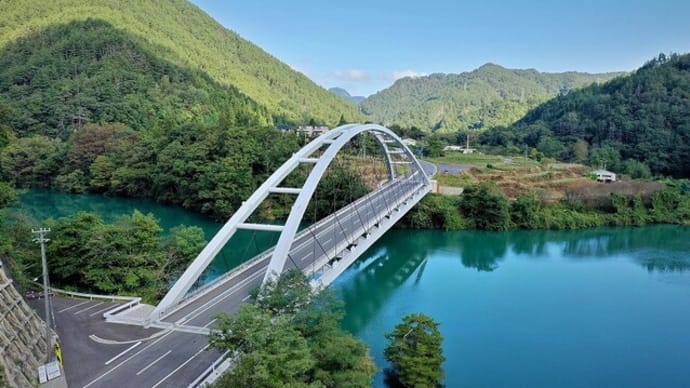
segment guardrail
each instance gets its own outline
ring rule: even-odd
[[[103,317],[107,319],[116,314],[125,310],[129,310],[138,305],[141,301],[141,297],[112,295],[104,295],[69,291],[53,287],[49,287],[49,290],[53,293],[82,299],[95,300],[105,300],[113,302],[118,301],[128,301],[103,313]],[[42,287],[43,285],[37,282],[32,282],[35,284]]]
[[[193,381],[188,385],[188,388],[206,387],[214,383],[221,374],[232,366],[233,358],[230,357],[226,358],[226,356],[231,352],[228,350],[224,353],[205,370]]]

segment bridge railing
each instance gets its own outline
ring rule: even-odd
[[[237,267],[214,279],[209,283],[196,289],[191,292],[179,303],[161,312],[157,319],[161,320],[178,310],[192,303],[205,295],[215,289],[222,286],[245,271],[266,259],[272,254],[274,248],[272,247],[248,260]],[[313,229],[330,222],[334,219],[348,212],[354,207],[358,206],[367,201],[378,192],[385,190],[398,183],[409,179],[413,179],[415,174],[411,176],[402,177],[392,180],[383,185],[374,191],[370,192],[344,207],[304,229],[296,236],[295,241],[299,240],[304,234],[309,233],[309,228]]]
[[[410,199],[416,195],[419,191],[424,189],[425,184],[421,183],[414,183],[402,193],[398,193],[393,203],[387,204],[386,209],[378,214],[378,218],[382,219],[394,212]],[[322,255],[309,266],[311,267],[310,274],[316,274],[321,273],[327,266],[331,258],[326,255]],[[345,241],[336,245],[334,249],[336,258],[344,252],[350,248],[351,242]],[[354,236],[359,236],[366,232],[372,228],[367,228],[362,225],[355,230],[351,235]],[[320,284],[319,280],[320,276],[312,280],[312,284]],[[375,225],[381,222],[377,219],[374,223]]]

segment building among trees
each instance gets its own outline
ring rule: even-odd
[[[612,172],[602,169],[597,169],[599,170],[594,170],[592,173],[596,175],[597,179],[597,181],[602,182],[610,183],[616,181],[616,174]]]

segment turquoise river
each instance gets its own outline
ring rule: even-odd
[[[690,387],[690,227],[662,226],[636,228],[597,229],[576,231],[527,231],[496,233],[469,231],[454,232],[391,230],[333,285],[346,303],[345,328],[368,343],[379,369],[386,367],[382,352],[386,345],[384,336],[405,314],[421,311],[440,322],[443,336],[447,387]],[[193,213],[148,201],[83,195],[72,195],[35,191],[23,195],[19,207],[38,219],[68,215],[81,210],[97,212],[108,221],[137,209],[154,214],[165,229],[181,224],[202,226],[209,238],[221,226]],[[236,264],[238,254],[229,251],[224,259],[217,259],[210,276]],[[378,373],[375,386],[384,386],[382,374]]]

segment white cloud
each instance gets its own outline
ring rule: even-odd
[[[333,77],[339,80],[347,81],[362,82],[368,82],[370,79],[369,74],[363,70],[357,69],[351,69],[349,70],[341,71],[337,71],[333,72]]]
[[[427,73],[419,72],[412,70],[404,70],[402,71],[393,71],[392,76],[393,80],[397,80],[401,78],[409,77],[414,78],[426,76],[429,74]]]

